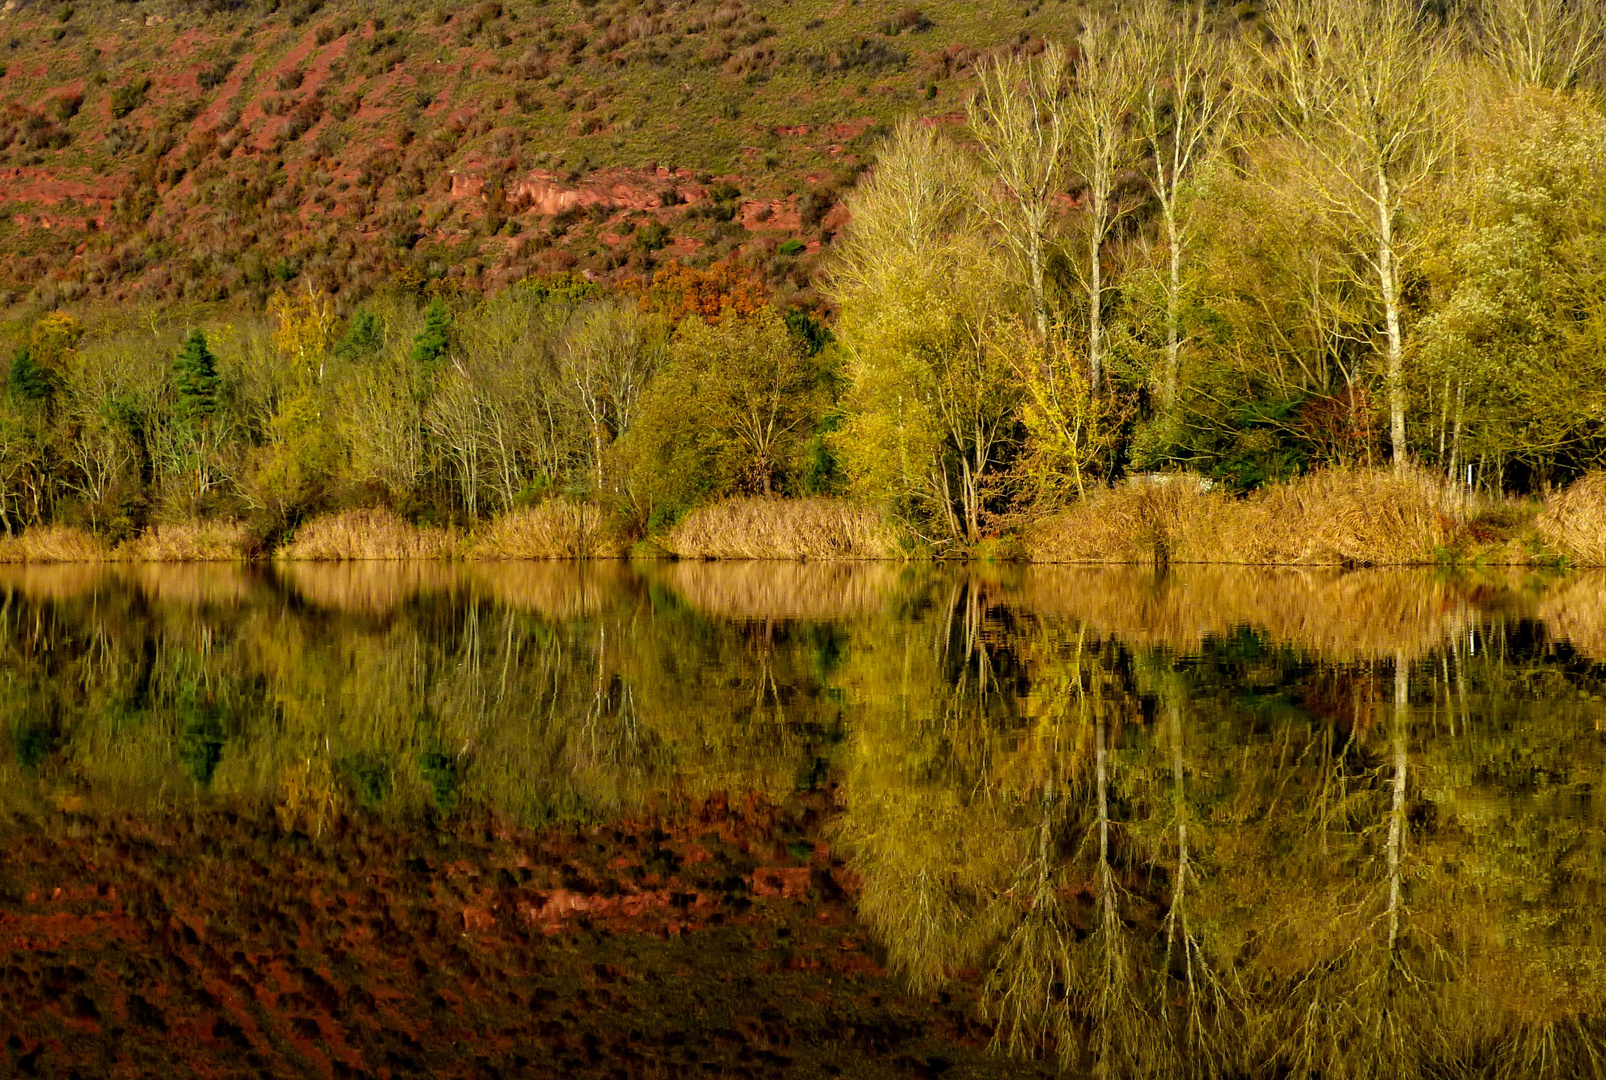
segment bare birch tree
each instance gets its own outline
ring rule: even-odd
[[[1166,305],[1166,350],[1159,395],[1161,408],[1169,411],[1176,403],[1182,341],[1180,312],[1184,253],[1190,238],[1183,202],[1186,189],[1197,171],[1223,137],[1236,109],[1237,98],[1228,76],[1229,68],[1222,41],[1210,31],[1202,8],[1193,8],[1178,23],[1166,4],[1152,0],[1133,19],[1132,36],[1142,73],[1134,114],[1137,130],[1152,163],[1146,176],[1157,202],[1169,257],[1164,289]]]
[[[1606,46],[1606,6],[1595,0],[1484,0],[1479,19],[1479,44],[1493,66],[1512,83],[1521,86],[1540,86],[1559,90],[1573,87],[1588,69],[1600,59]]]
[[[1090,16],[1077,41],[1079,54],[1067,107],[1073,133],[1069,145],[1072,165],[1083,181],[1083,215],[1086,245],[1083,284],[1086,292],[1088,327],[1088,359],[1091,390],[1095,398],[1101,394],[1105,364],[1104,300],[1107,289],[1103,265],[1104,248],[1125,209],[1117,201],[1118,186],[1124,173],[1135,165],[1137,143],[1132,134],[1129,114],[1135,101],[1139,75],[1133,51],[1123,45],[1114,24],[1101,16]]]
[[[1405,349],[1401,293],[1402,267],[1414,249],[1401,218],[1412,197],[1436,175],[1451,149],[1454,121],[1445,106],[1450,59],[1443,37],[1422,26],[1405,0],[1279,0],[1267,10],[1277,43],[1259,50],[1271,78],[1260,90],[1303,155],[1303,174],[1312,198],[1328,213],[1351,227],[1364,251],[1369,289],[1374,292],[1383,323],[1382,355],[1390,425],[1390,445],[1396,470],[1407,465]]]
[[[645,387],[662,359],[665,345],[657,328],[633,306],[606,303],[579,315],[566,333],[559,360],[560,373],[588,429],[589,467],[597,491],[603,488],[603,451],[628,429]]]
[[[1061,45],[1051,43],[1035,58],[1010,54],[983,64],[978,70],[979,89],[966,106],[969,124],[976,139],[983,168],[981,205],[1011,251],[1021,260],[1027,275],[1037,335],[1046,339],[1050,322],[1045,275],[1055,197],[1065,189],[1067,148],[1071,133],[1068,111],[1068,72],[1066,52]]]
[[[482,456],[485,450],[486,432],[486,409],[482,394],[462,361],[454,357],[452,365],[441,376],[423,416],[427,430],[455,474],[465,508],[471,520],[478,517],[482,476]]]

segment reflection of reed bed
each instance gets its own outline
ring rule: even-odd
[[[317,606],[340,611],[368,614],[386,614],[422,594],[448,591],[461,586],[463,579],[461,567],[453,563],[427,560],[413,561],[281,562],[277,568],[279,576],[301,599]]]
[[[1446,579],[1406,570],[1256,570],[1243,568],[1179,567],[1163,572],[1134,567],[1080,568],[1033,567],[1008,595],[1007,603],[1040,616],[1069,618],[1136,644],[1162,646],[1185,652],[1196,651],[1205,637],[1221,637],[1244,625],[1266,632],[1273,640],[1339,660],[1423,654],[1477,621],[1481,613],[1505,595],[1501,578]]]
[[[593,615],[634,591],[640,578],[622,561],[591,561],[579,564],[551,561],[532,560],[474,563],[463,568],[463,575],[497,602],[515,610],[556,618],[569,618]]]
[[[69,563],[65,564],[0,564],[0,594],[15,592],[30,602],[50,602],[68,600],[85,595],[107,583],[111,572],[110,568],[96,563]]]
[[[762,498],[734,499],[699,507],[688,513],[663,540],[666,549],[681,557],[728,559],[855,560],[896,558],[901,554],[896,533],[875,509],[843,499],[819,497],[796,499]]]
[[[169,604],[190,607],[239,605],[248,601],[259,586],[259,580],[242,565],[231,565],[216,562],[193,565],[179,565],[167,562],[153,562],[118,567],[116,577],[132,584],[154,604]]]
[[[1539,603],[1538,612],[1552,638],[1564,639],[1580,652],[1598,660],[1606,660],[1606,572],[1590,572],[1567,577]]]
[[[743,619],[797,619],[826,620],[845,619],[872,614],[884,608],[905,576],[900,563],[879,563],[842,565],[775,562],[722,563],[677,562],[660,565],[651,572],[653,582],[668,587],[688,604],[708,614]]]
[[[1029,529],[1023,539],[1032,561],[1134,563],[1152,562],[1293,565],[1365,565],[1430,564],[1442,558],[1470,522],[1466,501],[1448,491],[1440,480],[1422,472],[1333,470],[1270,486],[1242,499],[1202,488],[1194,477],[1179,476],[1163,482],[1137,482],[1099,491],[1084,502]]]

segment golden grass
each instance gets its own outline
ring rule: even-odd
[[[735,498],[693,509],[662,539],[665,549],[680,557],[710,559],[852,560],[897,558],[901,553],[896,532],[875,509],[843,499],[819,497],[798,499],[762,498]]]
[[[118,545],[113,554],[114,558],[142,562],[212,562],[241,560],[246,557],[249,535],[245,526],[237,521],[196,521],[153,525],[137,537]]]
[[[1576,564],[1591,566],[1606,566],[1606,472],[1593,472],[1549,497],[1536,522],[1539,533],[1546,544]]]
[[[388,508],[343,511],[311,519],[300,526],[289,540],[274,553],[276,558],[311,561],[424,559],[453,558],[460,554],[463,539],[455,530],[415,526],[403,520]]]
[[[558,559],[619,557],[625,549],[622,540],[608,531],[598,506],[555,497],[534,506],[514,510],[492,520],[477,532],[466,554],[471,559]]]
[[[104,541],[87,531],[65,526],[51,525],[33,527],[18,535],[0,539],[0,563],[70,563],[107,561],[111,556],[111,551]]]
[[[1439,562],[1468,523],[1468,505],[1435,477],[1422,471],[1329,470],[1268,487],[1242,499],[1203,489],[1189,476],[1168,483],[1132,482],[1099,492],[1073,508],[1030,527],[1022,538],[1029,557],[1035,562],[1172,563],[1217,563],[1263,565],[1410,565]]]

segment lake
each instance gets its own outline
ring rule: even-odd
[[[1606,577],[1560,573],[661,563],[381,563],[0,568],[0,828],[0,1019],[11,1069],[44,1076],[1151,1076],[1156,1077],[1573,1076],[1606,1070]]]

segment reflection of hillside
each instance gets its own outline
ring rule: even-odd
[[[1164,571],[1135,567],[1064,568],[1034,567],[1025,571],[1002,598],[1007,605],[1041,616],[1074,618],[1099,632],[1114,635],[1133,645],[1161,646],[1181,652],[1195,652],[1206,637],[1222,637],[1245,625],[1263,631],[1269,639],[1336,660],[1423,655],[1490,614],[1519,614],[1532,603],[1519,589],[1520,577],[1446,578],[1412,570],[1263,570],[1217,567],[1182,567]]]
[[[649,572],[649,581],[668,588],[688,604],[706,614],[739,619],[774,620],[799,619],[822,621],[862,617],[882,611],[901,585],[922,576],[899,563],[841,564],[768,562],[685,562],[665,563]]]

